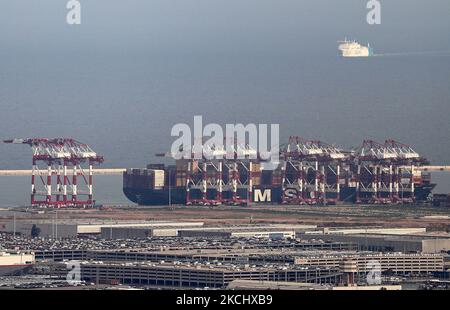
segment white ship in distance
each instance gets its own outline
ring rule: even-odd
[[[352,42],[346,39],[342,41],[338,41],[339,45],[338,48],[342,57],[368,57],[373,56],[373,51],[372,46],[371,48],[369,44],[366,46],[362,45],[354,40]]]

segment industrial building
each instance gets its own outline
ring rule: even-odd
[[[357,253],[359,254],[347,255],[331,255],[309,256],[303,255],[295,258],[295,264],[305,266],[318,266],[335,268],[340,266],[344,259],[351,259],[356,265],[356,272],[367,274],[368,271],[372,269],[374,264],[379,264],[382,272],[388,271],[397,274],[412,274],[421,275],[436,272],[442,272],[444,269],[444,259],[443,255],[435,254],[415,254],[393,253],[381,253],[377,254]]]
[[[246,265],[220,265],[198,264],[172,264],[162,263],[158,264],[150,263],[99,263],[81,262],[81,279],[93,283],[107,284],[116,283],[135,285],[144,285],[164,287],[182,287],[186,288],[193,287],[226,288],[230,282],[236,279],[245,279],[261,281],[279,281],[313,283],[338,283],[340,278],[340,273],[338,269],[326,268],[307,268],[285,267],[281,268],[253,267]],[[64,277],[67,273],[66,264],[61,264],[56,267],[55,272]]]
[[[124,261],[128,262],[145,261],[196,261],[251,262],[258,263],[269,262],[294,263],[295,255],[302,251],[338,251],[355,252],[356,246],[352,244],[335,242],[331,243],[315,242],[304,242],[292,244],[280,244],[276,249],[269,244],[256,244],[245,248],[235,247],[231,247],[223,243],[210,248],[204,244],[202,247],[194,242],[189,246],[180,244],[177,248],[176,244],[171,248],[167,249],[162,246],[157,249],[144,247],[131,249],[46,249],[34,250],[36,260],[41,261],[86,260],[97,261]],[[156,240],[152,242],[157,246]]]
[[[94,250],[86,251],[85,258],[94,261],[123,261],[127,262],[146,261],[151,261],[155,262],[164,261],[174,261],[191,262],[195,261],[212,262],[225,262],[229,263],[233,262],[242,263],[262,264],[269,263],[285,263],[294,264],[296,257],[309,250],[314,249],[315,253],[322,251],[326,251],[340,247],[343,251],[347,251],[347,246],[340,244],[335,244],[325,247],[318,243],[309,243],[303,248],[295,248],[284,250],[275,250],[264,248],[227,248],[205,249],[172,249],[156,251],[140,250],[134,250],[130,251],[122,250]],[[356,252],[352,251],[350,253],[354,254]]]
[[[87,250],[59,249],[48,249],[35,251],[34,250],[36,261],[54,261],[75,260],[83,260],[87,259]]]
[[[330,234],[298,234],[297,237],[307,240],[319,239],[323,240],[339,242],[349,242],[357,244],[359,249],[362,250],[388,252],[400,252],[431,253],[439,253],[445,251],[450,251],[450,237],[442,236],[436,236],[424,234],[422,235],[400,235],[378,234]]]
[[[342,234],[346,235],[351,234],[371,234],[394,235],[404,235],[421,234],[426,233],[426,228],[420,227],[407,227],[397,228],[375,227],[354,227],[342,228],[325,227],[325,228],[313,230],[306,231],[305,234]]]
[[[236,249],[190,249],[155,251],[135,250],[131,251],[119,250],[89,250],[79,256],[78,260],[120,262],[128,263],[135,262],[182,262],[191,263],[195,262],[237,264],[249,264],[257,266],[272,265],[297,265],[305,267],[315,267],[338,268],[344,259],[354,260],[359,273],[367,273],[369,264],[374,262],[380,265],[381,270],[399,274],[427,274],[437,272],[441,272],[445,269],[444,256],[439,254],[416,254],[394,253],[382,253],[374,254],[369,252],[339,251],[297,250],[293,249],[287,250],[249,249]]]
[[[278,230],[263,229],[259,230],[250,230],[246,231],[242,230],[238,231],[234,231],[217,229],[208,229],[204,230],[180,230],[178,234],[181,237],[190,237],[213,238],[261,238],[280,239],[284,239],[288,238],[295,239],[295,230],[286,230],[282,231]]]
[[[250,280],[244,280],[241,279],[232,281],[228,286],[228,289],[237,290],[400,290],[402,289],[401,285],[381,285],[359,286],[337,286],[318,284],[309,283],[287,282],[260,281]]]
[[[237,279],[239,280],[234,280],[229,284],[227,288],[233,290],[326,290],[330,288],[324,285],[311,283],[291,282],[283,282],[263,281],[247,280],[241,279]]]
[[[158,221],[136,221],[132,222],[128,221],[91,221],[89,222],[73,220],[37,220],[33,221],[24,221],[10,222],[6,223],[2,229],[2,231],[11,233],[15,232],[27,236],[31,235],[31,230],[34,224],[40,231],[39,237],[70,238],[85,234],[101,234],[101,230],[107,228],[139,228],[150,229],[159,227],[170,228],[187,228],[202,227],[204,222],[180,222]]]
[[[21,274],[32,268],[35,262],[35,258],[34,254],[30,253],[14,252],[5,252],[0,249],[0,277],[5,276],[16,275]]]
[[[204,227],[196,223],[198,225],[178,225],[170,224],[166,226],[161,225],[153,227],[119,226],[109,226],[101,228],[101,237],[105,239],[123,239],[136,238],[159,237],[173,237],[177,236],[181,237],[202,238],[229,238],[233,237],[240,238],[269,238],[274,239],[295,238],[295,231],[305,231],[315,229],[316,225],[280,224],[256,225],[232,226],[210,227]]]
[[[6,267],[6,266],[10,267],[16,265],[30,264],[34,264],[35,260],[35,257],[33,253],[21,253],[23,252],[14,253],[2,251],[0,251],[0,267]]]
[[[259,281],[308,283],[323,284],[337,284],[342,283],[342,270],[339,264],[340,260],[333,262],[322,262],[309,265],[301,264],[292,265],[280,264],[271,264],[259,265],[237,262],[229,263],[211,262],[182,262],[178,261],[142,262],[91,262],[87,261],[81,263],[81,276],[84,281],[102,284],[120,283],[129,285],[171,287],[196,287],[225,288],[234,280],[239,279]],[[441,255],[417,255],[416,258],[410,256],[394,255],[390,257],[373,256],[361,257],[356,256],[349,259],[355,260],[356,273],[365,276],[367,272],[365,268],[367,262],[378,259],[384,272],[391,271],[392,273],[406,275],[428,275],[434,272],[443,272],[443,260]],[[66,271],[65,263],[56,267],[60,275],[64,275]],[[339,263],[337,268],[335,262]]]
[[[179,228],[169,227],[162,227],[158,228],[154,227],[153,228],[145,227],[115,227],[112,226],[108,227],[102,227],[101,230],[101,235],[100,233],[102,239],[127,239],[157,237],[176,237],[178,234]]]
[[[296,237],[296,232],[305,232],[317,229],[316,225],[286,224],[268,224],[266,225],[228,226],[216,227],[207,227],[184,229],[179,230],[178,236],[183,237],[210,238],[259,238],[282,239],[290,238],[293,239]]]

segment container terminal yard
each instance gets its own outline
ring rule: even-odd
[[[350,290],[375,289],[448,289],[450,258],[450,220],[444,208],[430,205],[407,206],[307,206],[269,206],[256,210],[245,206],[230,206],[118,207],[111,209],[44,209],[40,214],[24,209],[0,217],[0,242],[3,255],[0,260],[8,258],[7,266],[15,265],[14,271],[5,268],[0,276],[0,287],[12,289],[178,289],[182,288],[213,289],[251,289],[264,287],[269,289]],[[73,264],[80,265],[80,280],[76,283],[66,281]],[[379,283],[368,282],[367,275],[377,265],[381,273]]]

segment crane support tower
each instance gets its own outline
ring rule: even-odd
[[[329,203],[333,204],[340,200],[341,174],[350,159],[349,155],[337,147],[330,145],[320,141],[306,140],[297,136],[291,136],[286,144],[281,151],[282,164],[281,168],[282,174],[282,193],[283,191],[282,203],[287,204],[325,204]]]
[[[26,144],[30,146],[33,152],[32,161],[31,188],[31,205],[34,207],[47,207],[51,208],[70,207],[93,207],[94,203],[93,196],[93,166],[97,164],[101,164],[104,160],[102,156],[98,156],[88,145],[75,140],[71,138],[55,138],[51,139],[43,138],[29,138],[25,139],[17,139],[5,140],[4,143],[21,144]]]
[[[199,150],[187,149],[183,150],[183,158],[176,161],[176,185],[185,187],[186,191],[186,205],[219,205],[223,204],[234,205],[249,205],[253,196],[253,185],[259,185],[261,178],[261,155],[254,149],[246,143],[239,143],[230,138],[228,143],[230,147],[219,146],[212,144],[203,144]],[[156,156],[173,157],[173,154],[158,154]],[[209,157],[204,155],[209,153]]]
[[[371,140],[364,140],[360,148],[356,151],[354,168],[357,181],[356,200],[357,203],[373,203],[377,204],[396,203],[414,203],[415,177],[417,175],[419,167],[429,163],[426,159],[422,157],[409,146],[391,139],[386,140],[384,144]]]

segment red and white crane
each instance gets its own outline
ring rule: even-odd
[[[429,162],[409,146],[391,139],[387,139],[383,145],[371,140],[365,140],[356,153],[357,170],[356,174],[357,178],[357,202],[374,203],[410,203],[414,201],[414,194],[415,186],[414,177],[418,168]]]
[[[4,143],[21,144],[28,144],[32,149],[31,201],[31,206],[50,207],[91,207],[94,205],[93,194],[93,165],[97,164],[101,164],[104,160],[102,156],[98,156],[88,145],[75,140],[71,138],[29,138],[25,139],[17,139],[5,140]]]
[[[340,198],[340,177],[341,171],[344,165],[349,159],[349,155],[335,146],[316,140],[307,140],[297,136],[291,136],[288,142],[281,151],[281,156],[283,160],[282,173],[282,180],[283,192],[290,193],[283,196],[283,203],[315,204],[324,203],[336,203]]]

